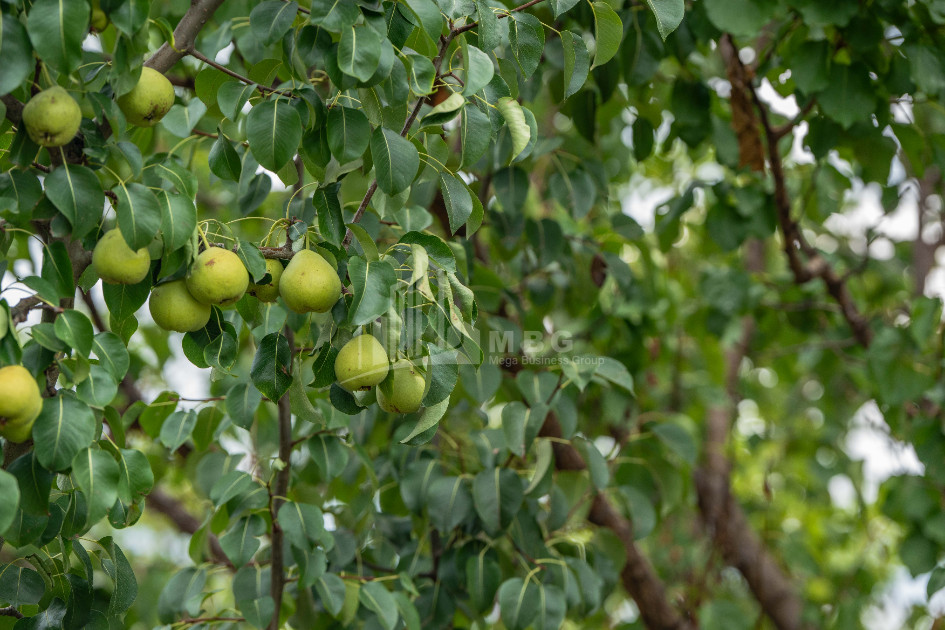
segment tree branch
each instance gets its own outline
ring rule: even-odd
[[[197,35],[224,0],[192,0],[191,5],[174,30],[173,42],[164,43],[144,64],[164,74],[183,57],[187,51],[193,48]]]
[[[246,84],[255,86],[257,90],[264,94],[269,93],[275,93],[290,98],[299,98],[294,94],[281,90],[272,88],[258,83],[230,69],[223,65],[217,63],[204,55],[192,47],[187,50],[187,54],[216,69]]]
[[[269,626],[269,630],[278,630],[284,589],[286,581],[284,571],[284,534],[277,516],[287,494],[291,474],[290,463],[293,446],[292,436],[291,413],[289,394],[285,393],[278,402],[279,438],[279,459],[282,465],[276,476],[274,487],[270,491],[270,512],[272,524],[271,557],[271,596],[274,602],[274,614]],[[294,333],[290,326],[285,326],[284,331],[289,343],[290,357],[295,355]]]
[[[11,606],[9,607],[0,608],[0,616],[13,617],[19,619],[23,619],[24,615],[18,611],[15,607]]]
[[[669,602],[662,582],[647,559],[636,545],[634,540],[632,523],[618,512],[603,494],[597,493],[594,497],[588,517],[591,523],[610,529],[620,540],[625,550],[626,562],[621,573],[623,587],[636,603],[645,627],[656,630],[692,630],[697,626],[683,618]],[[558,440],[562,437],[561,425],[553,411],[546,418],[539,434],[544,437],[559,438],[552,442],[556,469],[573,471],[586,469],[586,464],[582,457],[572,445]]]

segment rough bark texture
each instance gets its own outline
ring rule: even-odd
[[[175,28],[173,46],[169,43],[163,44],[144,64],[164,74],[179,61],[194,44],[197,35],[224,0],[192,0],[191,6]]]

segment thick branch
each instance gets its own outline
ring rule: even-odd
[[[683,618],[669,602],[662,582],[647,559],[636,545],[634,540],[632,523],[618,512],[603,494],[597,493],[594,498],[587,519],[594,524],[610,529],[620,540],[625,550],[626,562],[620,576],[624,588],[637,604],[642,619],[647,628],[662,630],[691,630],[697,626]],[[576,449],[569,444],[556,440],[552,443],[555,456],[555,465],[558,470],[583,470],[587,465]],[[549,413],[539,433],[545,437],[560,438],[563,434],[555,413]]]
[[[287,495],[291,472],[290,467],[291,453],[293,448],[290,403],[289,395],[287,392],[278,402],[279,436],[279,458],[282,467],[277,473],[275,483],[270,492],[270,511],[272,523],[271,580],[271,596],[274,602],[274,614],[269,626],[269,630],[278,630],[285,582],[284,561],[284,533],[277,518],[279,509],[283,504]],[[294,333],[290,327],[286,326],[284,331],[289,343],[290,357],[295,355]]]
[[[169,43],[164,43],[144,64],[160,72],[165,73],[183,57],[194,45],[197,35],[224,0],[192,0],[191,5],[174,30],[174,37],[173,46]]]
[[[23,619],[24,615],[18,611],[15,607],[8,607],[0,608],[0,616],[13,617],[19,619]]]
[[[147,504],[166,517],[182,532],[192,535],[200,529],[201,525],[200,521],[186,510],[179,501],[159,488],[154,488],[147,497]],[[217,538],[214,534],[208,532],[207,536],[210,549],[210,554],[213,562],[235,569],[223,551]]]

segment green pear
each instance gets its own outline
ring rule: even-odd
[[[393,364],[388,375],[378,386],[376,393],[377,401],[381,409],[389,413],[405,414],[417,411],[421,406],[425,391],[425,377],[408,359],[401,359]]]
[[[136,284],[146,277],[150,269],[151,257],[148,248],[142,248],[135,251],[130,248],[117,227],[106,232],[98,242],[93,250],[92,263],[96,271],[104,282],[115,284]]]
[[[169,80],[161,73],[149,67],[143,67],[141,75],[137,84],[131,91],[118,98],[117,103],[129,122],[134,125],[144,127],[154,126],[165,116],[174,103],[175,96],[173,87]]]
[[[102,9],[95,7],[91,13],[91,28],[98,32],[104,31],[110,23],[108,16]]]
[[[249,293],[263,302],[275,302],[279,296],[279,291],[280,279],[283,273],[283,268],[281,262],[275,259],[266,259],[266,269],[271,278],[269,283],[260,285],[255,283],[250,286]]]
[[[232,305],[242,297],[249,287],[249,275],[243,263],[237,254],[227,249],[212,246],[200,253],[192,266],[186,279],[187,288],[195,299],[204,304],[224,307]]]
[[[383,381],[389,372],[389,358],[381,343],[373,336],[369,334],[363,334],[352,339],[341,348],[335,360],[335,374],[339,385],[350,392],[367,390]]]
[[[31,139],[38,144],[47,147],[57,147],[67,144],[78,132],[82,117],[81,108],[65,89],[59,86],[55,86],[37,93],[22,109],[22,120]]]
[[[149,308],[152,318],[158,326],[165,330],[181,332],[191,332],[199,330],[206,326],[210,318],[211,312],[211,307],[196,300],[189,292],[184,280],[175,280],[155,287],[150,295]]]
[[[31,435],[32,427],[42,408],[43,400],[38,385],[30,372],[21,365],[12,365],[0,368],[0,436],[12,442],[18,443],[26,441]]]
[[[288,307],[296,313],[318,312],[323,313],[329,311],[341,296],[341,282],[335,269],[319,254],[313,250],[304,249],[295,254],[283,272],[279,284],[279,292]]]

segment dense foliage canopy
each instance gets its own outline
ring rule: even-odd
[[[305,0],[0,0],[0,440],[0,629],[103,628],[707,628],[859,628],[873,620],[889,582],[920,575],[930,597],[945,584],[945,465],[943,349],[936,251],[945,240],[942,168],[945,164],[945,4],[939,0]],[[889,443],[873,457],[915,451],[917,465],[877,480],[849,445],[864,428]],[[932,611],[922,601],[904,611],[906,627],[932,627]]]

